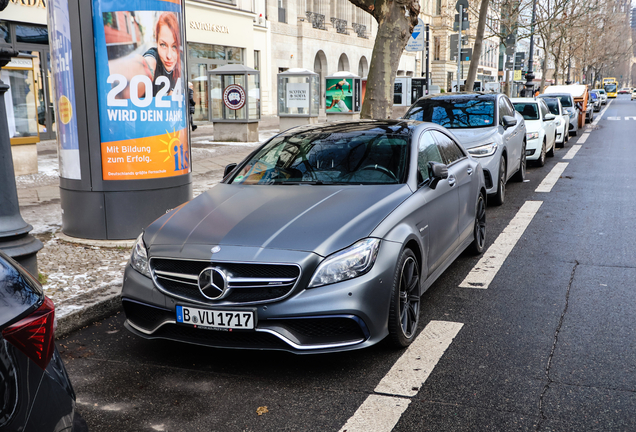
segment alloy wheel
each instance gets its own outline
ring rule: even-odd
[[[412,256],[408,256],[405,260],[403,264],[400,277],[399,294],[399,316],[402,332],[407,338],[411,338],[416,331],[419,321],[420,304],[419,289],[419,269],[416,261]]]

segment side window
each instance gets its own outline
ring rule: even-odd
[[[542,114],[542,118],[545,118],[546,115],[549,114],[549,110],[546,105],[545,101],[541,100],[540,101],[540,107]]]
[[[509,115],[514,117],[515,110],[514,109],[510,100],[506,98],[501,98],[503,99],[505,104],[508,108]]]
[[[499,114],[500,124],[502,123],[504,114],[505,115],[512,116],[514,116],[514,110],[510,104],[508,102],[506,98],[500,96],[499,101]]]
[[[432,161],[435,162],[444,163],[436,141],[430,132],[428,131],[423,133],[420,139],[418,149],[418,169],[421,175],[420,181],[423,181],[429,178],[428,162]]]
[[[451,138],[444,134],[440,132],[436,131],[431,131],[437,141],[439,147],[446,164],[449,165],[466,156],[465,155],[461,148]]]

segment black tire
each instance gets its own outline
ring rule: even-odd
[[[526,150],[526,144],[525,139],[522,146],[522,152],[520,166],[517,172],[513,175],[512,180],[516,182],[522,182],[525,180],[527,163]]]
[[[546,143],[544,138],[539,158],[536,162],[538,166],[542,167],[545,165],[546,153]]]
[[[549,157],[554,157],[554,152],[556,144],[556,134],[555,132],[555,137],[553,145],[549,151],[545,154]]]
[[[418,262],[413,252],[409,249],[405,249],[400,256],[393,283],[390,306],[388,326],[390,342],[396,347],[401,348],[409,346],[416,337],[419,323],[420,305],[420,274]]]
[[[484,196],[480,194],[477,201],[475,223],[473,233],[473,241],[468,248],[469,252],[474,255],[482,254],[484,250],[486,241],[486,208]]]
[[[497,192],[489,197],[489,204],[497,206],[501,206],[505,201],[506,174],[506,161],[503,155],[501,156],[499,167],[499,173],[497,179]]]
[[[572,136],[577,136],[577,132],[575,129],[574,131],[570,131],[569,135]]]

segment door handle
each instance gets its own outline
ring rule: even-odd
[[[456,182],[456,178],[453,176],[449,176],[448,179],[449,186],[453,187],[454,186]]]
[[[469,176],[473,174],[473,169],[474,168],[470,167],[468,168],[467,169],[467,173]]]

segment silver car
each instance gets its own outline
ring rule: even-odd
[[[339,123],[291,129],[272,138],[241,163],[227,166],[225,179],[205,193],[159,218],[139,236],[125,271],[122,298],[128,330],[141,337],[167,339],[217,347],[285,350],[297,353],[333,352],[367,347],[387,337],[399,348],[409,345],[417,334],[420,312],[420,296],[467,247],[475,253],[482,253],[486,236],[485,189],[482,168],[444,128],[429,123],[389,120]]]
[[[575,103],[573,98],[571,94],[567,93],[553,93],[548,94],[544,93],[537,96],[539,98],[555,98],[559,99],[564,110],[567,114],[569,120],[568,135],[571,136],[576,136],[578,132],[578,127],[579,109]]]
[[[461,92],[422,97],[410,107],[404,118],[437,123],[452,131],[471,155],[479,160],[484,170],[489,204],[500,205],[504,203],[506,183],[510,179],[521,182],[525,179],[526,167],[526,129],[523,117],[514,109],[508,97],[502,94]]]

